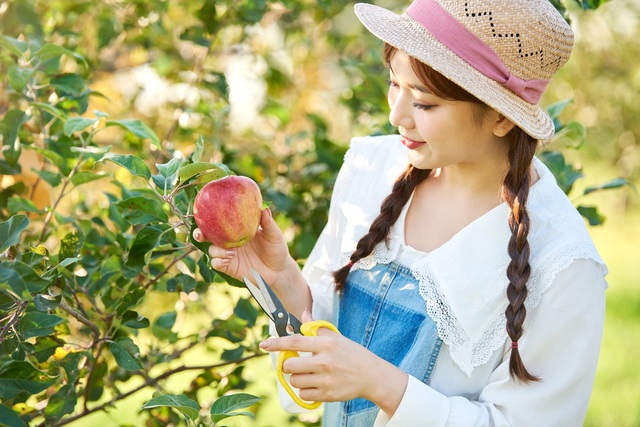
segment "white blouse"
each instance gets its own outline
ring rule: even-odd
[[[505,326],[508,253],[507,244],[511,235],[508,224],[508,206],[503,203],[469,224],[442,246],[428,253],[418,251],[404,244],[404,221],[410,200],[391,231],[389,245],[379,244],[370,256],[359,261],[352,268],[370,269],[377,263],[396,261],[410,268],[416,278],[429,315],[437,323],[439,336],[444,342],[428,385],[411,377],[400,405],[392,418],[380,411],[374,426],[519,426],[582,426],[595,374],[604,322],[607,269],[590,239],[584,221],[558,186],[552,173],[536,158],[533,165],[541,178],[531,187],[527,206],[531,222],[529,237],[531,274],[528,284],[527,315],[519,348],[525,367],[542,380],[526,386],[510,380],[508,371],[510,344]],[[313,296],[313,315],[316,320],[331,320],[334,288],[331,272],[343,266],[379,212],[382,201],[391,191],[393,182],[408,166],[406,151],[397,135],[376,137],[354,138],[336,181],[327,224],[303,269]],[[300,412],[293,401],[280,392],[282,406],[293,412]]]

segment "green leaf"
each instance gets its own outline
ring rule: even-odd
[[[128,310],[123,314],[122,321],[122,325],[125,326],[136,329],[146,328],[150,326],[150,322],[147,318],[134,311]]]
[[[192,177],[202,173],[206,171],[222,171],[225,173],[220,176],[226,176],[230,174],[229,168],[225,165],[217,163],[206,163],[200,162],[186,165],[181,168],[178,173],[181,182],[185,181]]]
[[[567,105],[573,101],[573,98],[569,98],[562,100],[547,106],[547,111],[551,117],[552,119],[556,119],[562,112],[566,107]]]
[[[210,411],[211,417],[214,424],[226,418],[238,415],[244,415],[253,419],[254,415],[250,412],[232,412],[241,409],[245,409],[261,400],[261,398],[245,393],[237,393],[232,395],[223,396],[216,400],[213,404]]]
[[[43,170],[37,170],[34,168],[30,169],[36,173],[39,177],[49,184],[50,186],[54,188],[61,184],[62,176],[58,172],[54,172]]]
[[[0,159],[0,175],[16,175],[21,173],[21,167],[19,163],[16,163],[16,164],[12,166],[5,160],[4,159]]]
[[[74,258],[78,256],[83,245],[85,237],[83,232],[79,229],[75,229],[74,231],[67,234],[65,236],[61,241],[61,245],[59,253],[58,261],[61,263],[68,258]]]
[[[63,318],[53,315],[35,312],[29,312],[22,317],[19,323],[19,330],[20,334],[25,340],[30,338],[51,335],[54,331],[54,327],[65,321]]]
[[[44,415],[47,420],[56,421],[62,417],[73,412],[77,403],[77,395],[75,389],[72,385],[68,384],[63,386],[54,394],[50,397],[44,412]]]
[[[559,187],[567,194],[571,191],[572,187],[576,180],[584,176],[574,168],[572,164],[566,165],[563,153],[556,151],[548,151],[540,153],[540,158],[550,170],[553,174]]]
[[[75,186],[76,186],[93,181],[107,177],[112,177],[112,174],[96,174],[89,172],[77,172],[71,177],[70,182]]]
[[[20,155],[20,147],[18,137],[18,133],[23,124],[27,121],[28,118],[23,110],[12,109],[6,112],[0,124],[0,132],[3,137],[3,146],[2,153],[5,159],[10,166],[15,166]]]
[[[568,134],[574,136],[578,140],[578,144],[570,147],[574,149],[581,150],[586,145],[587,137],[587,130],[585,126],[581,123],[576,121],[572,121],[562,128],[561,133],[564,134]]]
[[[204,140],[201,134],[199,136],[196,143],[196,147],[194,151],[191,155],[190,157],[192,162],[196,163],[201,162],[202,155],[204,150]]]
[[[123,299],[123,302],[119,304],[116,311],[118,316],[122,316],[129,308],[133,307],[138,304],[138,302],[142,299],[145,294],[145,289],[134,289],[126,294]]]
[[[35,203],[30,200],[15,196],[8,199],[8,204],[9,214],[12,215],[16,214],[18,212],[29,212],[42,214],[46,211],[40,210],[36,207]]]
[[[211,283],[214,281],[215,277],[215,272],[206,262],[205,257],[201,256],[198,260],[197,264],[199,268],[200,273],[204,281]]]
[[[167,164],[156,164],[158,169],[159,173],[158,175],[152,175],[154,183],[159,189],[163,191],[172,189],[176,182],[177,172],[181,165],[188,161],[183,157],[177,158],[173,157]]]
[[[31,395],[35,395],[45,390],[55,382],[55,378],[50,377],[45,373],[34,368],[29,362],[21,361],[11,360],[0,367],[0,398],[5,399],[11,399],[21,393],[26,391]]]
[[[153,225],[149,225],[140,229],[133,240],[131,242],[127,254],[125,265],[130,268],[136,269],[140,269],[147,265],[148,261],[145,257],[146,254],[157,246],[161,235],[164,230],[160,227]]]
[[[18,415],[17,413],[10,408],[0,403],[0,426],[15,427],[26,427],[26,425]]]
[[[35,296],[34,299],[34,304],[37,310],[42,311],[54,310],[58,307],[62,300],[62,294],[55,296],[48,295],[43,293]]]
[[[8,248],[18,243],[21,235],[22,231],[26,229],[29,224],[29,220],[27,216],[21,214],[10,217],[7,221],[0,221],[0,253],[5,251]]]
[[[102,159],[103,155],[110,151],[112,147],[110,144],[106,146],[99,147],[95,146],[81,147],[71,147],[70,149],[72,152],[83,153],[85,156],[93,158],[96,160]]]
[[[43,155],[52,161],[56,166],[61,167],[65,166],[66,162],[63,156],[53,151],[36,147],[32,145],[26,145],[23,147],[30,149],[39,153]]]
[[[39,275],[29,266],[19,261],[5,261],[0,264],[0,283],[7,283],[16,294],[21,295],[24,293],[32,294],[42,292],[51,282],[51,280],[44,279]]]
[[[175,323],[177,316],[177,312],[173,311],[161,315],[156,319],[152,327],[152,332],[154,336],[161,340],[166,340],[173,341],[178,335],[170,331]]]
[[[117,202],[114,204],[119,213],[128,221],[132,224],[140,224],[145,225],[154,222],[168,222],[168,217],[162,208],[162,204],[158,201],[141,196],[138,196]]]
[[[16,91],[16,92],[21,93],[29,79],[33,75],[34,69],[30,68],[24,69],[18,66],[14,65],[7,70],[7,74],[9,83]]]
[[[53,57],[64,55],[72,56],[83,61],[86,67],[88,67],[88,64],[84,57],[69,50],[61,46],[50,43],[46,43],[41,49],[34,53],[34,56],[38,56],[41,58],[41,62]]]
[[[19,57],[23,56],[22,54],[29,48],[28,43],[16,39],[5,35],[0,36],[0,46],[4,47]]]
[[[105,126],[112,126],[116,125],[128,130],[136,136],[142,139],[150,139],[154,145],[160,149],[162,149],[159,139],[150,127],[140,120],[136,119],[124,119],[123,120],[109,121],[105,122]]]
[[[240,346],[236,348],[224,350],[221,356],[221,359],[226,361],[230,361],[239,360],[242,356],[245,350],[245,346]]]
[[[188,293],[192,292],[197,286],[197,281],[192,277],[183,273],[179,273],[167,281],[167,292],[174,292],[178,290]]]
[[[99,120],[96,118],[74,117],[67,119],[63,126],[64,134],[68,136],[72,134],[77,131],[81,131]]]
[[[93,110],[92,112],[98,119],[103,118],[109,117],[109,114],[96,109],[97,110]]]
[[[65,113],[57,108],[52,106],[52,105],[45,103],[36,102],[31,104],[31,106],[34,106],[44,110],[51,114],[53,116],[64,121],[67,117]]]
[[[598,213],[596,207],[588,206],[590,207],[584,206],[578,206],[577,209],[580,214],[586,219],[587,219],[590,225],[593,226],[602,225],[605,219],[605,217]]]
[[[245,288],[247,288],[246,287],[243,282],[228,275],[227,274],[217,270],[213,269],[217,275],[218,275],[230,285],[234,287]]]
[[[170,407],[178,410],[190,419],[195,421],[198,417],[199,413],[199,407],[196,402],[183,395],[164,394],[153,398],[142,406],[142,409],[147,409],[159,407]]]
[[[144,177],[148,181],[151,177],[151,173],[148,167],[145,162],[141,159],[135,156],[131,155],[125,155],[113,153],[107,153],[98,161],[100,162],[108,160],[126,168],[128,171],[134,175]]]
[[[585,195],[593,192],[602,190],[613,189],[622,187],[626,185],[632,185],[629,181],[623,178],[617,178],[602,184],[596,186],[590,187],[585,190],[583,194]]]
[[[139,348],[129,337],[120,337],[115,340],[115,342],[110,342],[109,348],[119,366],[127,370],[137,370],[142,369],[142,364],[139,358]]]
[[[173,157],[168,163],[164,164],[156,164],[157,169],[158,167],[159,174],[167,178],[174,176],[180,167],[187,160],[183,157]]]

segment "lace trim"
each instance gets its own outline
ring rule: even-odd
[[[503,346],[507,339],[505,310],[507,302],[504,292],[498,294],[505,299],[505,306],[496,313],[479,340],[473,342],[447,303],[444,295],[431,270],[428,255],[413,264],[409,269],[419,283],[419,291],[426,304],[427,314],[436,322],[439,337],[449,346],[452,360],[469,378],[475,368],[488,362],[495,351]],[[592,259],[604,266],[602,261],[594,247],[585,244],[581,246],[568,246],[549,254],[544,258],[532,264],[532,275],[528,283],[528,296],[525,304],[528,311],[537,307],[544,292],[549,288],[557,273],[568,267],[575,259]],[[384,242],[379,243],[371,254],[353,265],[352,270],[360,269],[369,270],[379,264],[387,264],[396,259],[400,245],[400,238],[391,236],[388,247]],[[351,253],[345,253],[342,257],[345,266]]]

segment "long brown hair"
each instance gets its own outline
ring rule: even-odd
[[[508,150],[509,170],[502,184],[502,194],[510,209],[509,224],[512,233],[508,246],[508,251],[511,261],[507,269],[508,286],[507,293],[509,304],[506,310],[506,329],[513,344],[510,357],[509,370],[511,378],[527,383],[540,380],[527,371],[520,356],[517,344],[523,333],[523,324],[526,317],[524,302],[527,296],[527,284],[530,274],[528,237],[530,222],[526,206],[530,183],[530,168],[538,141],[516,126],[509,134],[513,141]],[[371,254],[377,244],[383,241],[388,244],[389,230],[396,221],[417,185],[426,180],[432,170],[421,170],[410,165],[398,178],[394,184],[391,194],[384,199],[379,215],[372,223],[367,234],[360,239],[347,264],[333,273],[337,291],[342,292],[352,265]],[[436,96],[448,100],[470,102],[478,106],[474,110],[474,118],[480,123],[490,107],[427,65],[409,56],[412,69],[421,82]],[[395,47],[385,43],[383,59],[388,66],[396,51]]]

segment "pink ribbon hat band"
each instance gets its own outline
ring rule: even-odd
[[[452,16],[434,0],[415,0],[405,12],[419,23],[437,39],[482,74],[510,89],[525,101],[536,105],[541,99],[549,80],[523,80],[511,73],[501,59],[489,46],[466,27]]]

